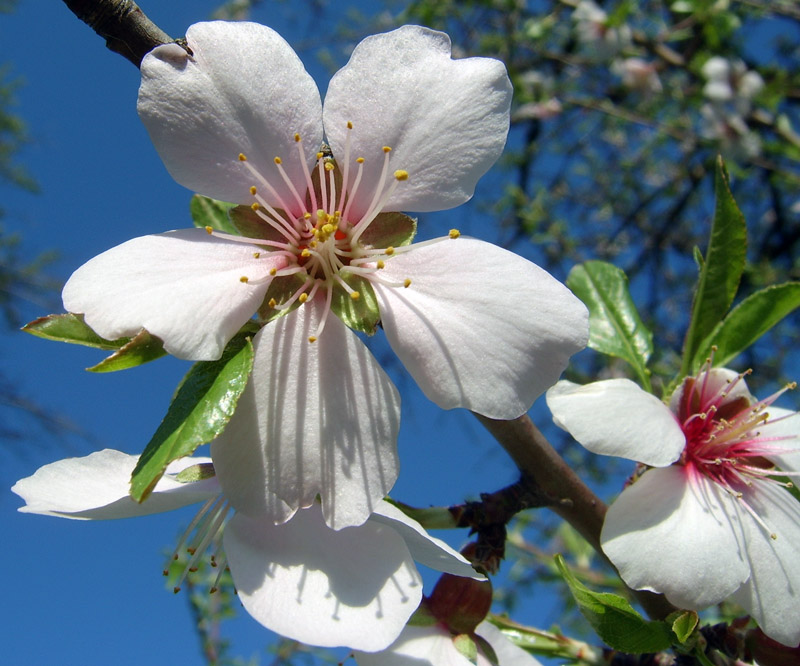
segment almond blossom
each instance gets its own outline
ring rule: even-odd
[[[630,587],[663,593],[674,605],[697,610],[730,598],[750,612],[768,636],[792,647],[800,642],[800,502],[787,490],[800,468],[800,419],[796,413],[772,405],[782,391],[760,402],[751,395],[741,374],[707,365],[696,377],[688,377],[672,396],[668,406],[627,379],[612,379],[581,386],[562,380],[547,392],[547,401],[556,423],[592,452],[632,459],[651,467],[621,493],[609,508],[601,534],[601,547]]]
[[[255,314],[264,326],[253,340],[256,354],[252,378],[227,429],[215,445],[215,464],[220,478],[230,480],[232,506],[251,509],[274,492],[294,511],[311,505],[320,495],[326,523],[336,528],[363,523],[397,477],[396,441],[399,424],[399,398],[395,387],[351,328],[370,335],[381,325],[393,350],[428,397],[443,408],[464,407],[496,419],[518,418],[557,379],[571,355],[586,345],[587,311],[568,289],[539,267],[501,248],[451,232],[449,236],[411,245],[416,223],[398,211],[449,210],[471,198],[477,181],[502,153],[508,129],[512,89],[502,62],[486,58],[452,59],[448,36],[415,25],[367,38],[356,47],[348,64],[331,79],[323,107],[316,85],[290,46],[270,28],[252,23],[196,23],[187,31],[188,50],[173,44],[158,47],[144,58],[138,105],[140,115],[167,169],[179,183],[206,196],[236,204],[230,215],[243,237],[197,228],[135,238],[92,259],[74,273],[63,290],[63,304],[106,339],[134,335],[143,328],[162,340],[168,353],[189,360],[216,360],[235,332]],[[289,518],[279,511],[272,520]]]
[[[455,575],[479,578],[467,560],[388,502],[380,501],[365,524],[336,531],[325,525],[319,503],[297,512],[285,525],[233,512],[210,458],[184,458],[172,463],[147,500],[140,504],[128,497],[129,480],[138,457],[108,449],[78,458],[68,458],[43,466],[31,476],[17,482],[12,490],[27,502],[19,511],[82,520],[125,518],[161,512],[200,502],[202,506],[164,570],[166,576],[171,562],[185,549],[190,555],[176,586],[176,591],[191,568],[210,550],[210,563],[222,573],[228,565],[240,600],[248,612],[263,625],[281,635],[306,643],[327,647],[344,646],[367,651],[383,650],[396,639],[422,599],[422,581],[414,561]]]

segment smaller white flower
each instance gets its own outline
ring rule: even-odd
[[[630,57],[614,61],[611,66],[612,72],[621,78],[624,86],[632,90],[637,90],[649,93],[658,93],[662,91],[662,85],[655,65],[640,58],[634,57]]]
[[[592,0],[580,0],[572,14],[578,40],[587,50],[599,60],[609,59],[632,44],[632,30],[625,24],[614,27],[609,26],[607,13]]]
[[[547,392],[547,401],[556,423],[592,452],[628,458],[653,467],[627,488],[609,508],[601,534],[601,547],[630,587],[663,593],[672,603],[683,608],[700,609],[730,598],[748,610],[768,636],[791,647],[800,643],[800,504],[779,477],[795,477],[800,469],[800,416],[772,404],[782,391],[760,402],[750,395],[742,375],[723,368],[705,369],[696,377],[688,377],[673,395],[669,407],[627,379],[612,379],[581,386],[562,380]]]
[[[453,637],[448,629],[438,624],[427,626],[407,626],[395,642],[387,649],[378,653],[370,653],[356,652],[354,656],[358,666],[476,666],[540,666],[539,662],[526,652],[512,643],[491,623],[484,621],[476,628],[475,633],[477,637],[487,642],[497,657],[497,663],[492,660],[479,648],[476,661],[471,661],[458,650],[453,641]]]
[[[203,506],[177,547],[191,554],[178,586],[191,568],[210,550],[212,565],[223,571],[228,564],[242,605],[258,622],[277,633],[305,643],[327,647],[342,646],[371,651],[383,650],[397,638],[422,599],[422,581],[413,560],[438,570],[461,576],[480,577],[463,557],[440,540],[428,535],[421,526],[388,502],[381,501],[365,524],[336,531],[326,526],[319,503],[299,511],[285,524],[277,525],[267,520],[232,512],[208,458],[185,458],[171,464],[149,498],[140,505],[128,496],[129,479],[138,457],[108,449],[79,458],[70,458],[47,464],[11,488],[27,502],[19,511],[83,520],[124,518],[162,512],[203,501]]]

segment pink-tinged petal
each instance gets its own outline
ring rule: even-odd
[[[415,561],[436,570],[455,575],[484,580],[485,576],[477,573],[466,559],[443,541],[428,534],[421,525],[390,503],[384,500],[377,504],[369,520],[387,525],[399,533],[404,540]]]
[[[488,621],[483,621],[476,627],[476,634],[487,640],[494,650],[499,662],[498,666],[541,666],[538,660],[521,648],[515,645],[496,627]]]
[[[645,589],[665,594],[669,601],[681,608],[699,609],[723,600],[735,591],[749,576],[749,568],[740,551],[740,529],[736,517],[730,515],[732,498],[726,491],[699,474],[690,474],[685,467],[674,466],[649,470],[637,481],[626,489],[609,508],[601,534],[602,548],[627,584],[634,589]]]
[[[583,446],[594,453],[625,458],[658,467],[669,465],[679,458],[686,444],[685,436],[669,408],[657,398],[628,379],[611,379],[580,385],[567,381],[560,381],[547,391],[546,399],[556,425],[567,431]]]
[[[738,373],[730,369],[718,367],[699,373],[697,377],[699,384],[695,390],[700,392],[707,401],[716,396],[724,395],[719,404],[726,404],[743,398],[749,402],[755,402],[755,398],[750,392],[745,382]],[[685,380],[673,393],[670,399],[670,407],[674,413],[679,413],[679,406],[686,384]]]
[[[800,471],[800,413],[770,405],[767,410],[769,417],[767,421],[758,428],[759,434],[758,438],[765,448],[774,449],[775,453],[765,456],[785,471]]]
[[[275,526],[265,519],[252,519],[238,512],[226,526],[223,543],[239,598],[249,613],[266,627],[282,635],[305,643],[327,647],[346,646],[369,651],[381,650],[393,642],[421,600],[422,582],[402,538],[389,527],[371,522],[337,531],[326,526],[318,504],[300,511],[287,523]]]
[[[405,289],[373,283],[379,301],[382,323],[391,346],[427,396],[442,408],[465,407],[493,419],[514,419],[529,409],[536,397],[555,382],[566,366],[570,356],[584,347],[588,337],[588,315],[585,307],[566,287],[536,265],[512,253],[488,243],[465,237],[414,248],[389,260],[379,276],[398,283],[409,277],[412,283]]]
[[[169,511],[219,495],[219,485],[214,478],[194,482],[182,483],[175,480],[173,476],[188,466],[211,462],[208,458],[183,458],[171,464],[146,501],[138,504],[129,497],[130,477],[139,457],[107,448],[84,457],[68,458],[41,467],[31,476],[20,480],[11,489],[27,502],[19,511],[81,520],[126,518]]]
[[[62,296],[65,309],[70,312],[84,314],[86,323],[101,336],[107,339],[134,336],[143,328],[163,340],[165,350],[179,358],[191,360],[216,360],[229,340],[260,306],[270,282],[269,269],[285,265],[284,257],[272,255],[259,246],[224,239],[208,234],[202,229],[188,229],[132,239],[95,257],[74,272],[64,288]],[[260,259],[253,256],[260,250]]]
[[[387,210],[426,211],[447,209],[465,203],[472,195],[477,181],[499,157],[504,147],[508,129],[512,87],[501,61],[488,58],[451,59],[451,45],[448,35],[417,26],[405,26],[391,32],[368,37],[355,48],[349,62],[331,80],[325,100],[324,119],[326,135],[336,157],[343,165],[348,121],[353,123],[349,168],[356,170],[355,158],[364,157],[364,171],[351,218],[358,218],[369,204],[378,182],[384,159],[383,146],[392,147],[389,174],[397,170],[408,170],[409,178],[399,186],[387,203]]]
[[[399,472],[396,445],[400,416],[400,398],[393,384],[363,343],[331,313],[317,342],[309,343],[308,337],[316,333],[325,302],[319,297],[264,327],[254,339],[256,354],[251,379],[227,428],[212,446],[212,456],[224,491],[235,508],[255,517],[270,512],[264,501],[264,492],[273,493],[294,508],[310,507],[319,493],[326,522],[335,529],[363,523],[392,486]]]
[[[746,491],[741,501],[746,503],[758,519],[737,501],[739,515],[744,527],[745,541],[745,553],[751,568],[751,577],[731,599],[743,606],[757,621],[762,630],[770,637],[788,646],[795,647],[800,643],[800,502],[782,487],[761,481]]]
[[[358,666],[472,666],[470,661],[456,649],[449,632],[438,625],[429,626],[407,626],[396,641],[386,650],[373,654],[355,651],[354,656]],[[481,655],[478,663],[482,666],[487,663],[480,661]]]
[[[306,164],[312,165],[322,140],[321,99],[316,85],[290,46],[275,32],[266,26],[244,22],[209,22],[190,25],[186,37],[192,56],[175,43],[158,47],[146,56],[141,65],[142,82],[139,92],[138,111],[164,164],[176,181],[193,191],[218,199],[239,203],[253,202],[249,188],[257,183],[237,157],[243,152],[251,165],[267,178],[283,199],[290,203],[292,196],[276,168],[274,157],[281,157],[291,182],[305,184],[304,169],[294,138],[295,132],[302,136]],[[273,204],[278,201],[266,189],[259,187],[262,195]]]

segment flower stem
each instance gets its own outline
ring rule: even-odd
[[[575,528],[590,544],[603,559],[608,562],[600,546],[600,534],[607,507],[583,482],[568,465],[526,415],[510,421],[494,420],[475,413],[476,417],[508,453],[521,472],[532,480],[543,493],[553,498],[554,502],[550,508]],[[648,591],[631,591],[650,617],[662,619],[676,610],[663,596]]]

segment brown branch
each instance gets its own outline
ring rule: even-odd
[[[106,46],[111,50],[121,55],[138,67],[145,55],[157,46],[175,41],[151,21],[132,0],[64,0],[65,4],[79,19],[87,24],[100,36],[106,40]]]
[[[526,414],[512,421],[495,420],[476,414],[478,419],[497,440],[510,456],[524,476],[528,477],[543,494],[556,500],[550,508],[574,527],[592,546],[600,556],[607,561],[600,545],[600,534],[607,507],[582,481],[560,456]],[[676,609],[662,596],[649,592],[631,590],[650,617],[664,618]]]

